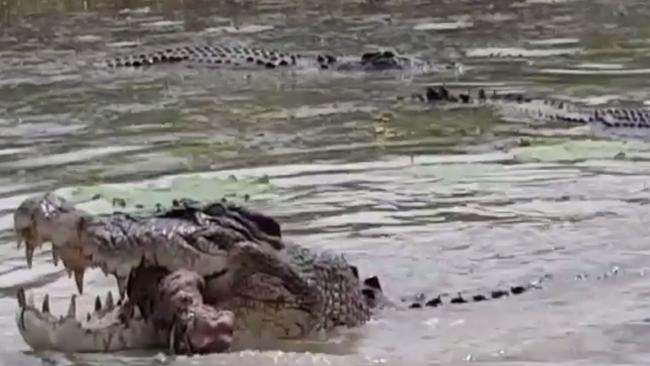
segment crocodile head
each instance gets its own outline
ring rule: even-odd
[[[453,69],[456,65],[448,64],[436,64],[411,56],[401,55],[389,50],[380,50],[364,53],[360,56],[344,56],[336,59],[336,69],[348,71],[370,71],[401,70],[416,73],[438,72]]]
[[[216,308],[203,302],[204,278],[217,277],[226,272],[229,252],[241,238],[238,229],[254,241],[256,235],[266,239],[256,241],[262,246],[268,245],[273,251],[283,246],[278,239],[260,232],[255,228],[237,227],[237,217],[250,217],[252,222],[276,236],[280,233],[279,225],[272,219],[241,209],[230,210],[226,205],[215,204],[206,206],[206,210],[215,215],[221,211],[229,214],[220,216],[223,226],[211,225],[201,221],[210,217],[190,209],[182,211],[186,217],[180,217],[171,210],[159,215],[139,218],[120,213],[93,216],[77,209],[60,196],[49,193],[25,199],[14,212],[14,227],[18,246],[24,245],[27,264],[31,269],[35,250],[47,243],[51,243],[52,260],[55,267],[61,262],[70,276],[73,272],[79,295],[84,293],[84,274],[87,268],[99,267],[107,274],[113,274],[117,280],[119,299],[115,299],[110,291],[103,300],[97,295],[94,304],[94,309],[78,319],[77,295],[72,295],[67,315],[59,317],[52,316],[48,294],[43,298],[42,305],[36,307],[33,293],[27,295],[22,288],[18,293],[19,308],[16,319],[20,333],[31,348],[81,352],[89,351],[96,352],[136,348],[172,346],[178,351],[196,353],[223,351],[230,346],[235,315],[228,310]],[[173,274],[185,268],[191,268],[201,281],[184,281],[174,287],[183,291],[164,291],[171,284],[164,281],[164,276],[152,277],[151,272]],[[145,306],[157,297],[157,304],[166,301],[170,304],[164,312]],[[225,230],[225,224],[233,230]]]
[[[303,338],[337,326],[355,326],[366,322],[381,290],[376,282],[361,283],[355,268],[339,255],[317,252],[282,241],[280,226],[271,218],[243,208],[221,203],[202,204],[186,202],[160,213],[138,216],[118,212],[102,215],[91,215],[75,208],[60,197],[50,193],[27,199],[14,212],[14,226],[19,243],[25,243],[27,263],[31,267],[34,251],[47,242],[51,242],[54,265],[61,261],[65,269],[74,276],[79,293],[83,294],[84,270],[97,267],[117,278],[119,301],[110,292],[103,301],[97,296],[93,311],[77,319],[76,294],[72,297],[67,315],[59,318],[52,316],[47,295],[39,308],[23,290],[19,291],[17,321],[22,336],[32,348],[81,352],[86,351],[101,352],[132,348],[167,347],[177,352],[189,353],[225,351],[242,334],[287,339]]]

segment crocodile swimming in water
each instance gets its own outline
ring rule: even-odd
[[[427,87],[425,93],[414,93],[411,98],[434,106],[486,106],[494,109],[497,114],[507,120],[530,122],[559,122],[571,125],[586,125],[599,132],[636,136],[650,136],[650,109],[642,107],[600,106],[589,106],[565,99],[540,96],[530,96],[520,93],[498,93],[494,91],[490,93],[481,88],[473,94],[469,91],[454,93],[444,86]]]
[[[264,48],[236,46],[227,46],[192,45],[162,49],[117,57],[105,61],[105,65],[111,68],[139,68],[155,66],[165,64],[182,64],[204,68],[253,69],[312,69],[346,71],[368,71],[399,70],[417,73],[436,72],[455,69],[456,64],[437,64],[410,56],[400,55],[393,51],[383,50],[368,52],[355,56],[337,56],[327,53],[296,53]]]
[[[194,354],[228,351],[234,343],[242,343],[245,338],[300,339],[323,334],[338,327],[356,327],[368,322],[375,310],[389,306],[400,306],[401,302],[391,302],[384,294],[379,279],[375,276],[361,280],[357,268],[340,255],[326,251],[316,251],[290,242],[282,236],[280,225],[271,217],[243,207],[224,202],[202,203],[188,200],[176,201],[172,207],[157,213],[139,215],[116,212],[109,214],[91,215],[78,209],[52,192],[25,199],[14,212],[14,226],[19,246],[24,243],[27,265],[31,268],[34,251],[48,241],[52,246],[52,260],[55,266],[60,262],[74,276],[79,293],[83,294],[85,269],[96,267],[117,278],[119,297],[117,302],[110,291],[103,301],[97,297],[92,311],[78,318],[76,295],[72,295],[67,315],[56,318],[51,312],[48,294],[36,307],[33,295],[19,288],[16,320],[21,336],[34,350],[54,350],[68,352],[109,352],[129,349],[166,348],[172,353]],[[401,300],[406,308],[438,307],[444,304],[460,304],[503,298],[541,288],[540,279],[521,286],[514,286],[466,297],[457,295],[443,302],[443,296],[428,298],[420,295],[410,300]]]

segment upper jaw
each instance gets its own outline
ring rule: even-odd
[[[83,293],[83,280],[85,269],[92,266],[92,260],[84,253],[80,235],[80,230],[88,216],[82,211],[77,210],[62,198],[51,193],[47,193],[42,195],[26,199],[16,210],[14,214],[14,228],[19,249],[24,242],[25,248],[25,257],[28,268],[32,267],[34,251],[48,241],[52,244],[52,260],[55,266],[62,261],[69,275],[74,273],[76,285],[79,293]]]
[[[220,270],[224,265],[224,255],[217,250],[213,253],[203,253],[185,242],[183,236],[188,233],[177,230],[173,224],[160,226],[169,231],[154,230],[144,233],[125,233],[130,224],[137,222],[125,216],[113,215],[93,217],[73,207],[62,198],[50,193],[26,199],[16,210],[14,216],[14,226],[19,248],[24,241],[27,266],[31,268],[35,250],[47,242],[52,243],[52,260],[55,266],[61,261],[70,276],[73,273],[79,294],[83,294],[84,273],[87,268],[100,267],[105,274],[112,274],[116,276],[121,299],[125,294],[131,270],[146,262],[166,268],[171,271],[190,265],[203,275],[211,274],[212,269]],[[148,229],[145,222],[142,229]],[[189,229],[202,229],[190,226]]]
[[[260,214],[242,209],[209,205],[185,210],[181,207],[162,214],[145,217],[134,217],[121,213],[93,216],[77,209],[51,192],[24,200],[14,213],[14,227],[19,245],[24,242],[27,265],[31,268],[34,250],[49,241],[52,245],[52,261],[55,266],[61,261],[69,275],[73,274],[79,294],[83,294],[85,269],[99,267],[106,275],[111,274],[116,277],[120,299],[125,298],[132,270],[142,266],[162,267],[171,272],[184,268],[190,268],[200,276],[211,278],[222,273],[233,264],[232,256],[236,254],[234,243],[253,241],[251,245],[269,247],[274,252],[285,244],[279,239],[280,227],[272,220]]]

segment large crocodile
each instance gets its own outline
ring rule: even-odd
[[[456,65],[451,63],[439,64],[404,55],[400,55],[390,50],[380,50],[367,52],[354,56],[337,56],[327,53],[296,53],[264,48],[215,45],[189,45],[120,56],[105,61],[105,65],[111,68],[135,68],[148,67],[166,64],[182,64],[207,68],[252,69],[312,69],[346,71],[366,71],[399,70],[417,73],[423,73],[436,72],[455,69]]]
[[[483,89],[478,89],[473,95],[471,91],[454,93],[444,86],[429,86],[424,93],[416,93],[410,96],[415,100],[438,106],[487,106],[494,109],[496,113],[507,120],[517,121],[552,122],[560,122],[575,125],[587,125],[598,131],[602,130],[611,133],[640,136],[650,136],[650,109],[645,107],[599,106],[590,106],[563,98],[557,98],[542,96],[532,96],[519,93],[507,93],[487,92]]]
[[[46,294],[40,307],[35,306],[32,294],[19,289],[16,319],[20,333],[30,348],[73,352],[103,352],[139,348],[167,348],[176,353],[224,352],[234,343],[246,346],[246,339],[298,339],[315,336],[326,336],[333,328],[358,326],[370,319],[373,310],[391,305],[417,308],[491,300],[524,293],[539,286],[539,281],[466,297],[456,295],[445,301],[441,295],[430,298],[422,296],[391,303],[384,295],[379,279],[373,276],[360,281],[358,270],[341,255],[311,250],[282,238],[280,225],[273,218],[239,206],[219,202],[203,204],[186,200],[175,202],[173,207],[158,213],[138,216],[121,212],[99,215],[91,215],[79,210],[59,196],[49,193],[28,198],[14,212],[14,225],[19,245],[24,242],[27,265],[31,267],[34,250],[47,242],[52,243],[52,260],[56,266],[61,260],[65,268],[74,276],[79,293],[84,293],[83,279],[86,268],[97,267],[116,277],[120,299],[117,303],[110,291],[103,302],[98,296],[93,310],[78,320],[76,295],[72,295],[67,315],[57,318],[51,314],[49,298]]]
[[[235,205],[219,203],[176,202],[173,208],[153,215],[135,216],[120,212],[94,216],[76,209],[61,197],[48,193],[24,200],[14,213],[14,223],[19,245],[24,241],[27,264],[31,267],[34,250],[47,242],[52,242],[52,263],[62,262],[68,271],[73,272],[79,293],[83,293],[83,275],[86,268],[97,267],[116,276],[120,298],[116,304],[110,291],[104,301],[96,297],[94,310],[77,320],[76,295],[72,295],[67,314],[57,319],[50,312],[49,296],[45,296],[39,310],[21,287],[18,292],[17,324],[22,337],[35,350],[47,349],[71,352],[103,352],[137,348],[153,348],[168,347],[172,352],[189,353],[223,352],[229,349],[232,343],[247,336],[295,339],[319,335],[337,327],[361,325],[369,319],[374,309],[393,304],[385,297],[378,278],[373,276],[361,281],[356,267],[348,263],[343,256],[325,252],[317,252],[282,239],[280,224],[270,217]],[[447,304],[461,304],[502,298],[540,288],[542,278],[524,285],[508,287],[465,298],[459,294],[448,300]],[[440,295],[427,299],[423,294],[407,300],[409,308],[436,307],[444,304]]]

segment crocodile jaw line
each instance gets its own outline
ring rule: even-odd
[[[21,289],[17,292],[19,307],[16,313],[16,321],[20,334],[28,345],[35,350],[52,350],[68,352],[107,352],[128,349],[142,349],[160,346],[164,343],[152,325],[144,320],[137,307],[133,307],[128,311],[130,305],[116,306],[107,303],[103,308],[96,303],[95,311],[87,314],[84,321],[79,321],[76,317],[76,295],[72,295],[67,314],[58,318],[50,312],[49,296],[45,295],[40,311],[35,307],[32,294],[26,299],[25,291]]]

